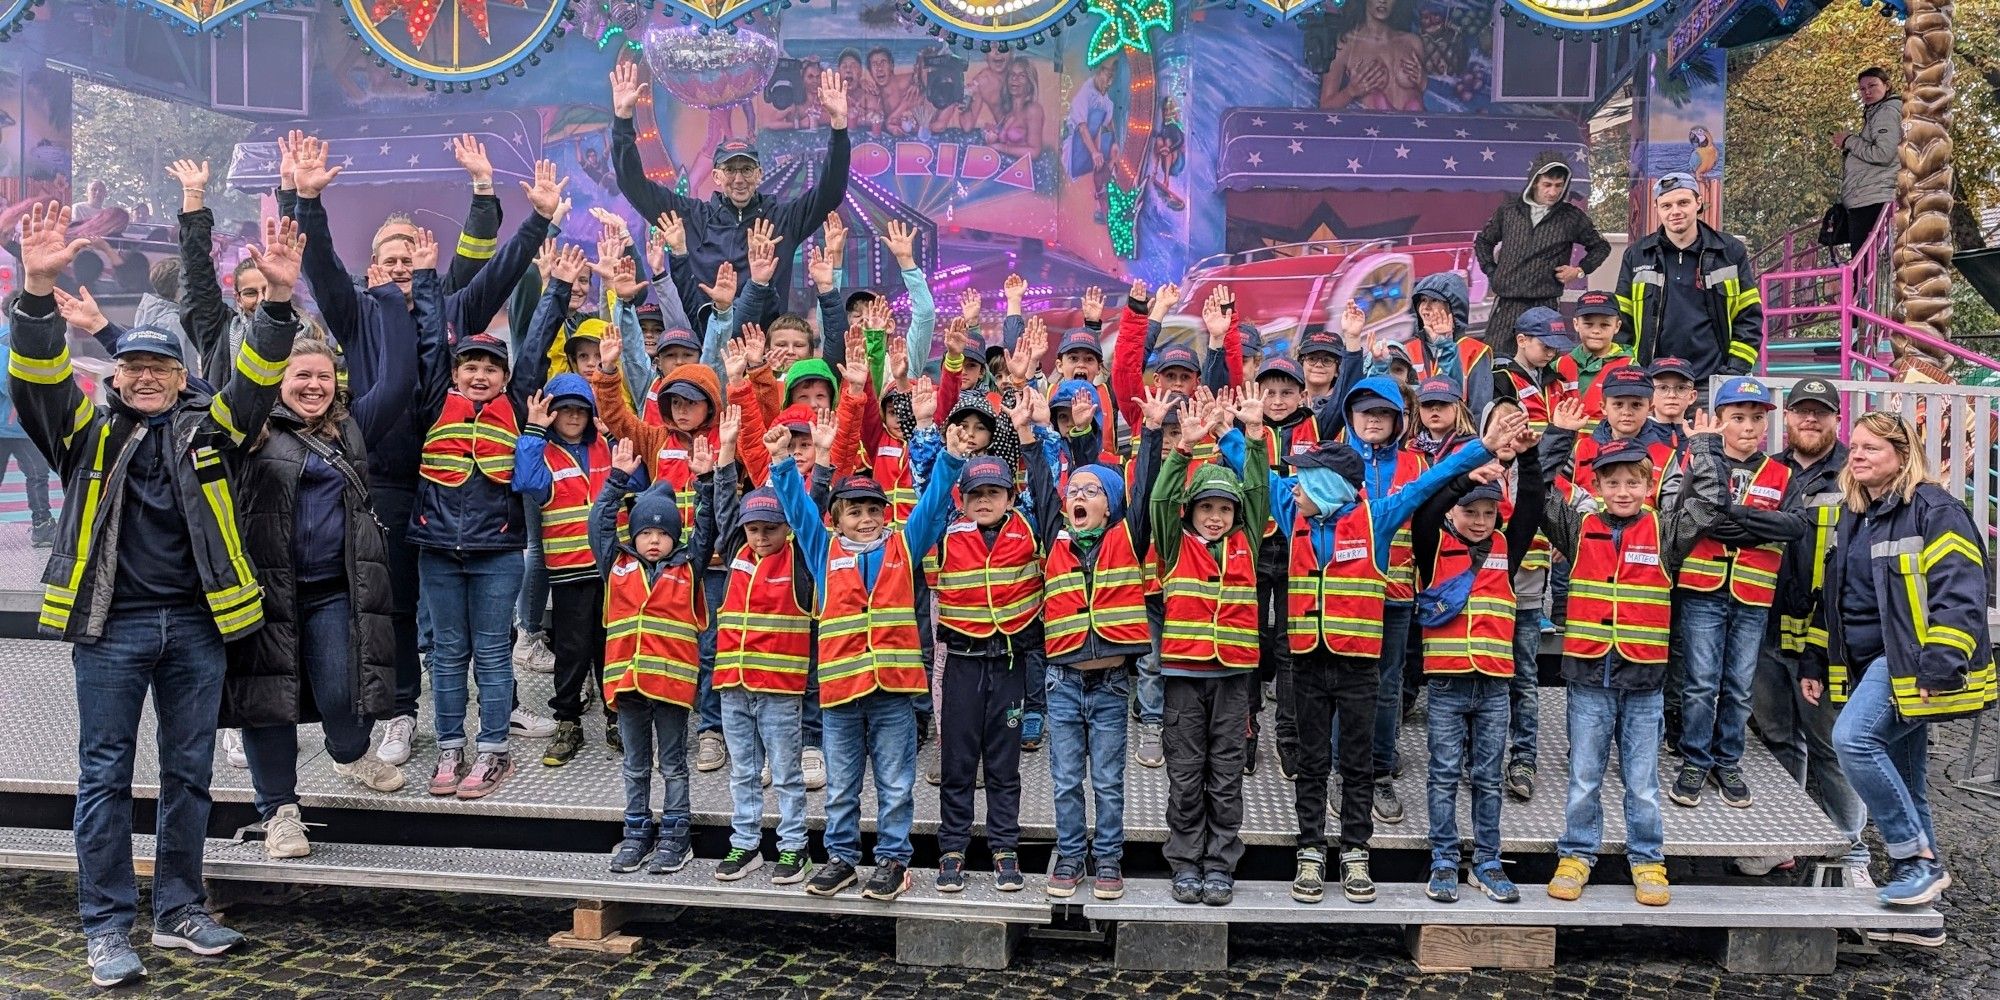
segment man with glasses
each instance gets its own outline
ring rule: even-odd
[[[85,243],[64,238],[70,212],[53,203],[33,209],[21,226],[22,292],[9,306],[15,331],[9,385],[27,435],[62,475],[67,498],[44,582],[41,633],[71,642],[79,720],[79,775],[74,818],[81,912],[93,982],[102,987],[132,982],[146,973],[129,940],[138,905],[132,855],[132,782],[141,712],[150,690],[158,720],[159,798],[152,943],[213,957],[242,942],[242,935],[217,924],[204,907],[202,863],[226,640],[246,635],[264,622],[258,588],[241,545],[230,481],[238,456],[260,437],[300,322],[291,301],[300,266],[301,242],[289,224],[267,219],[264,249],[251,248],[267,292],[227,382],[215,393],[192,389],[180,339],[153,327],[135,327],[118,340],[108,402],[93,406],[76,383],[54,294],[55,280]]]
[[[740,317],[741,322],[767,326],[784,310],[793,262],[802,242],[820,229],[827,215],[839,209],[849,180],[848,85],[840,74],[822,74],[819,100],[826,112],[831,132],[826,160],[813,187],[800,197],[778,202],[758,191],[764,176],[759,151],[748,139],[727,138],[713,153],[712,196],[704,202],[648,178],[638,147],[635,115],[642,88],[636,61],[621,61],[610,75],[613,111],[612,152],[619,190],[644,219],[653,220],[674,212],[685,227],[687,255],[672,262],[675,287],[681,291],[687,314],[700,320],[699,308],[707,299],[700,286],[714,281],[723,263],[732,263],[738,275],[749,275],[748,232],[754,222],[769,219],[778,237],[777,267],[768,284],[778,291],[761,315]]]

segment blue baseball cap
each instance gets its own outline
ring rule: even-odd
[[[510,364],[509,348],[506,342],[497,337],[483,333],[466,337],[457,342],[454,349],[454,358],[462,358],[468,354],[479,353],[485,354],[496,360],[502,368],[508,368]]]
[[[1457,507],[1468,507],[1481,500],[1491,500],[1497,503],[1502,500],[1502,492],[1500,486],[1496,483],[1484,483],[1476,486],[1471,490],[1460,497],[1456,502]]]
[[[1462,396],[1456,384],[1446,378],[1430,378],[1419,384],[1417,398],[1419,403],[1436,402],[1448,402],[1455,403],[1462,402]]]
[[[1743,404],[1756,405],[1768,410],[1777,408],[1777,404],[1770,389],[1756,378],[1748,376],[1737,376],[1726,380],[1711,401],[1711,408],[1718,410],[1724,405]]]
[[[152,326],[142,326],[126,330],[114,344],[113,357],[119,358],[142,353],[166,357],[186,365],[179,337],[168,331]]]
[[[771,523],[782,524],[786,522],[780,499],[774,489],[767,486],[752,490],[743,497],[739,509],[739,520],[743,523]]]
[[[1057,352],[1058,358],[1075,350],[1089,351],[1102,362],[1103,356],[1102,349],[1097,337],[1088,329],[1078,329],[1065,334],[1059,344]]]
[[[1172,344],[1160,349],[1156,357],[1154,369],[1157,373],[1172,367],[1181,367],[1198,373],[1200,369],[1197,357],[1191,348],[1179,344]]]
[[[1574,350],[1578,343],[1567,334],[1568,324],[1556,310],[1546,307],[1537,306],[1526,310],[1515,322],[1515,330],[1517,334],[1533,337],[1553,349],[1560,351]]]
[[[1656,199],[1675,190],[1688,190],[1700,193],[1698,181],[1694,175],[1686,172],[1670,172],[1657,179],[1653,186],[1653,196]]]
[[[889,503],[887,496],[878,482],[870,476],[856,473],[845,476],[833,483],[831,491],[831,498],[837,500],[870,500],[885,504]]]
[[[1341,354],[1342,344],[1340,338],[1330,331],[1316,330],[1301,337],[1297,346],[1297,356],[1302,359],[1316,353],[1328,354],[1337,357]]]
[[[759,150],[749,141],[739,138],[726,140],[716,146],[713,157],[713,165],[719,167],[734,159],[747,159],[753,164],[760,164],[761,160]]]
[[[1645,370],[1631,365],[1623,365],[1602,375],[1602,394],[1606,397],[1630,397],[1651,398],[1655,390],[1652,378]]]
[[[1585,291],[1578,299],[1573,315],[1579,317],[1588,315],[1619,316],[1620,312],[1615,298],[1612,294],[1599,290]]]
[[[1281,356],[1273,356],[1264,362],[1256,372],[1255,381],[1261,382],[1265,377],[1275,375],[1291,379],[1303,387],[1306,383],[1302,368],[1298,362],[1289,357]]]
[[[961,474],[960,487],[966,494],[981,487],[999,487],[1011,492],[1015,486],[1015,478],[1011,469],[1005,461],[993,456],[976,456],[965,463]]]

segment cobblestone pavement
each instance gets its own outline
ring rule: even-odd
[[[1013,968],[1004,972],[916,969],[895,964],[893,922],[690,910],[670,921],[639,925],[643,946],[629,958],[556,951],[545,946],[549,933],[567,926],[567,910],[550,902],[351,890],[310,889],[291,905],[245,908],[230,917],[255,943],[241,954],[208,961],[140,946],[154,978],[133,995],[302,998],[534,998],[642,996],[760,998],[961,995],[1007,998],[1191,997],[1544,998],[1809,997],[1813,999],[2000,998],[2000,801],[1950,786],[1958,776],[1968,726],[1957,722],[1940,733],[1933,769],[1935,817],[1957,885],[1944,902],[1951,942],[1936,952],[1900,947],[1878,955],[1844,956],[1837,975],[1817,977],[1728,977],[1709,959],[1699,934],[1636,928],[1562,933],[1555,972],[1424,975],[1415,971],[1395,929],[1235,928],[1231,970],[1225,974],[1117,973],[1104,943],[1026,940]],[[0,872],[0,997],[72,997],[91,993],[74,922],[74,880],[68,876]]]

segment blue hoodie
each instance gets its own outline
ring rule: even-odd
[[[515,491],[541,505],[546,505],[551,497],[553,474],[546,459],[545,446],[552,442],[568,451],[579,467],[587,470],[591,468],[590,449],[598,437],[594,399],[591,385],[580,375],[567,371],[550,379],[543,391],[552,400],[563,397],[579,397],[588,406],[592,419],[587,425],[580,440],[572,443],[554,437],[552,429],[525,423],[517,439],[515,469],[512,484]],[[575,405],[576,399],[567,399],[564,406]]]
[[[1410,295],[1413,318],[1419,301],[1427,297],[1443,302],[1451,309],[1454,321],[1452,335],[1437,342],[1426,342],[1433,360],[1432,375],[1452,379],[1460,386],[1462,396],[1471,414],[1482,414],[1493,397],[1493,351],[1487,350],[1466,370],[1460,370],[1459,357],[1456,347],[1458,339],[1468,335],[1469,319],[1469,288],[1463,275],[1453,270],[1428,275],[1416,282]]]
[[[1364,462],[1363,494],[1370,502],[1374,521],[1373,531],[1377,565],[1386,572],[1390,543],[1396,530],[1412,518],[1423,502],[1457,475],[1469,473],[1494,457],[1479,438],[1474,438],[1426,471],[1423,475],[1399,488],[1394,482],[1405,415],[1402,392],[1394,380],[1386,376],[1371,376],[1358,382],[1341,401],[1342,412],[1351,412],[1354,401],[1364,394],[1378,395],[1391,403],[1397,415],[1390,440],[1379,446],[1371,445],[1350,432],[1345,438]],[[1272,516],[1281,531],[1288,530],[1296,508],[1290,487],[1291,480],[1273,475]]]

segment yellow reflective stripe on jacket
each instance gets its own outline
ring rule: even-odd
[[[1917,679],[1913,677],[1891,676],[1892,688],[1899,713],[1906,717],[1961,714],[1977,711],[1993,703],[1996,697],[1996,668],[1991,661],[1984,666],[1968,674],[1965,686],[1955,691],[1935,691],[1927,700],[1922,696]]]
[[[259,386],[274,386],[282,376],[288,362],[288,358],[274,361],[263,357],[256,352],[247,339],[239,351],[235,363],[237,372]]]
[[[28,358],[18,353],[11,353],[8,370],[11,376],[33,383],[47,385],[61,384],[74,377],[70,354],[65,344],[56,357],[49,359]]]
[[[210,398],[209,416],[230,438],[232,442],[240,445],[244,439],[244,434],[235,421],[235,417],[225,397],[221,393]]]
[[[496,254],[498,242],[496,238],[481,238],[461,233],[456,249],[458,255],[475,260],[488,260]]]
[[[93,445],[90,472],[86,478],[75,555],[66,584],[47,583],[39,616],[39,625],[59,632],[66,631],[83,578],[95,545],[95,529],[103,492],[104,472],[110,425],[108,420],[99,424],[96,440]]]

